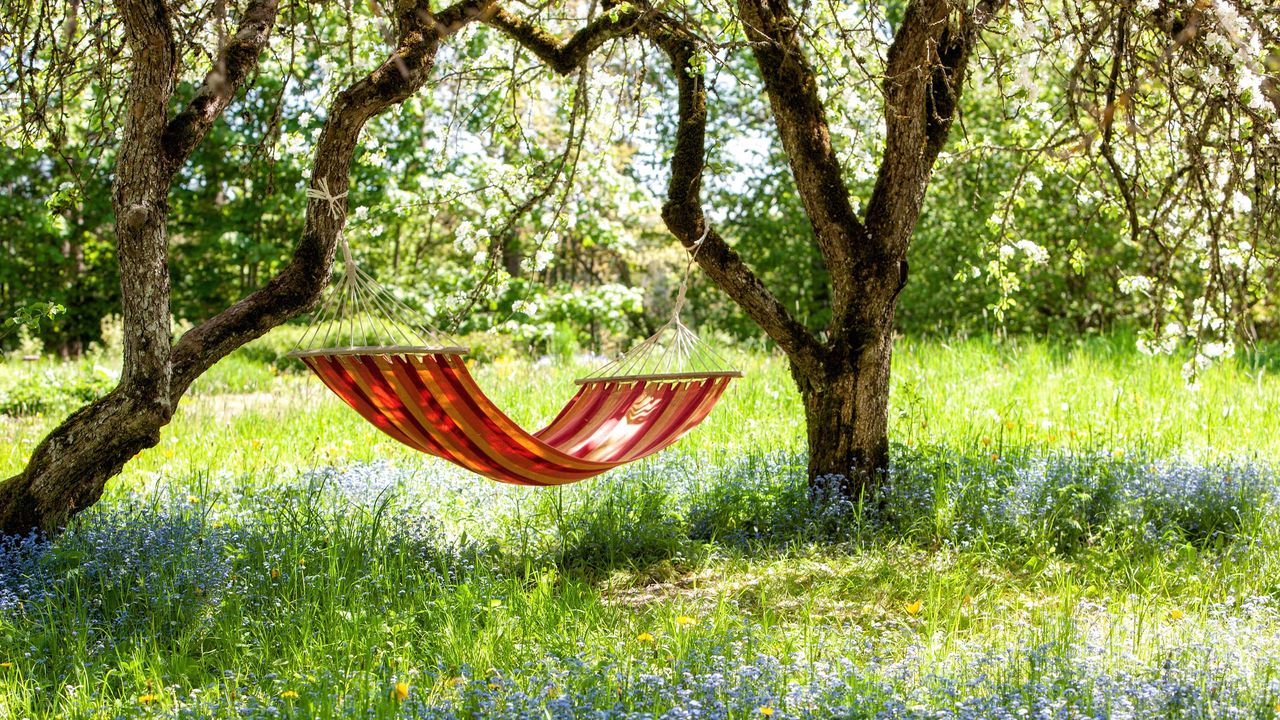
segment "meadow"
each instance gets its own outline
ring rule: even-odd
[[[979,718],[1274,718],[1280,713],[1280,379],[1268,355],[1243,356],[1209,369],[1189,392],[1176,359],[1141,356],[1121,337],[1056,347],[1028,340],[902,340],[896,355],[891,415],[894,467],[882,497],[862,502],[808,489],[804,471],[804,423],[784,362],[764,354],[734,354],[745,373],[706,423],[664,454],[593,480],[554,490],[497,485],[399,446],[370,427],[296,367],[249,351],[231,356],[197,383],[159,445],[135,458],[96,506],[57,539],[8,539],[0,547],[0,718],[235,717],[787,718],[792,717]],[[0,362],[0,477],[19,469],[40,436],[81,397],[111,383],[111,362],[99,357],[78,363]],[[478,380],[517,421],[533,426],[559,409],[584,367],[571,361],[496,360],[475,367]]]

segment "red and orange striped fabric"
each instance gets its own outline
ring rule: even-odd
[[[648,380],[587,382],[547,427],[535,433],[525,432],[482,393],[459,355],[443,354],[310,355],[302,359],[326,386],[385,434],[415,449],[435,455],[493,480],[522,485],[548,486],[576,482],[659,451],[678,440],[705,418],[729,384],[729,376],[677,381]]]

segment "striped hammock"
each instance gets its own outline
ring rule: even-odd
[[[532,434],[522,429],[494,404],[479,387],[462,360],[468,350],[435,329],[405,323],[395,318],[412,312],[351,262],[345,248],[345,276],[333,301],[317,314],[321,318],[290,355],[301,359],[327,387],[375,427],[401,443],[497,481],[528,486],[549,486],[573,483],[658,452],[680,439],[707,416],[732,380],[742,374],[730,368],[679,320],[685,286],[682,282],[672,319],[650,338],[590,376],[577,381],[580,388],[548,426]]]

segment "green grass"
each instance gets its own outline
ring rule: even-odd
[[[722,707],[728,717],[830,715],[913,717],[944,710],[972,718],[1046,706],[1054,718],[1124,695],[1154,698],[1132,708],[1134,716],[1275,716],[1280,666],[1280,519],[1270,465],[1280,441],[1280,378],[1240,362],[1209,369],[1196,393],[1186,391],[1177,363],[1101,342],[1065,350],[1031,342],[904,340],[897,347],[890,421],[901,473],[888,509],[815,505],[802,482],[804,424],[785,364],[773,357],[735,356],[746,374],[702,427],[658,458],[564,489],[534,490],[490,484],[386,440],[308,377],[239,355],[226,360],[198,382],[159,444],[130,463],[96,509],[39,556],[16,545],[0,549],[0,664],[0,718],[171,714],[323,717],[457,714],[568,717],[592,708],[660,714]],[[551,417],[584,369],[498,361],[475,368],[479,381],[515,419],[532,426]],[[56,416],[0,419],[0,475],[15,471]],[[30,373],[71,378],[93,370],[78,366],[0,364],[0,389]],[[800,696],[796,688],[825,688],[822,698]],[[987,709],[964,706],[964,699],[988,698]],[[395,699],[396,682],[407,685],[408,700]]]

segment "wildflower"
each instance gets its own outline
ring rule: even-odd
[[[773,707],[769,706],[762,706],[757,709],[760,715],[768,717],[773,715],[775,711]]]
[[[278,579],[280,576],[280,572],[278,568],[273,567],[270,571],[271,579]]]
[[[409,685],[403,681],[396,682],[392,692],[393,697],[398,701],[403,701],[407,699],[409,695]]]
[[[1169,618],[1174,621],[1181,620],[1184,616],[1184,612],[1180,609],[1173,609],[1169,614]]]
[[[0,662],[0,668],[7,669],[14,667],[12,662],[9,662],[5,661],[7,662]]]
[[[466,683],[466,678],[463,676],[457,676],[449,679],[446,683],[450,686],[456,686],[461,685]]]
[[[296,691],[292,690],[284,690],[280,695],[281,698],[286,699],[296,699],[300,696]]]
[[[985,446],[991,445],[992,439],[988,436],[983,436],[981,439],[981,443]]]
[[[911,615],[915,615],[919,613],[923,606],[922,600],[917,600],[905,606],[906,612]]]
[[[654,642],[655,638],[651,633],[647,632],[641,632],[637,637],[638,642],[647,643]]]
[[[198,496],[192,495],[187,495],[187,503],[194,505],[199,503],[199,499]]]
[[[501,607],[502,603],[502,599],[495,599],[497,598],[491,600],[489,604],[490,608],[496,608]]]
[[[141,704],[148,704],[153,702],[159,699],[159,695],[148,693],[138,696],[137,701]]]
[[[676,623],[681,626],[688,626],[696,624],[697,622],[696,618],[689,616],[685,615],[681,615],[676,618]]]

